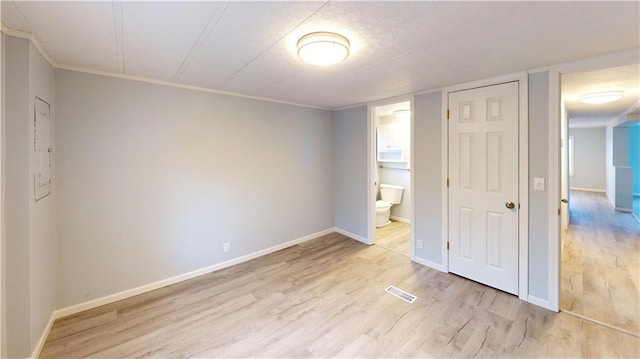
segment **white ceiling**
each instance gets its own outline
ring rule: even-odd
[[[568,114],[569,124],[573,127],[596,126],[603,126],[615,119],[638,104],[640,100],[640,64],[587,72],[566,74],[562,76],[562,99]],[[624,91],[624,97],[620,100],[605,104],[587,104],[580,101],[581,95],[606,91]]]
[[[6,27],[34,34],[54,62],[61,65],[133,75],[327,108],[338,108],[404,94],[640,47],[640,2],[280,2],[20,2],[2,1],[2,22]],[[338,32],[348,37],[352,44],[351,54],[345,62],[329,68],[314,67],[301,62],[296,55],[295,43],[304,34],[318,30]]]

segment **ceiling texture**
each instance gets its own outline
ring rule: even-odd
[[[2,1],[2,23],[7,28],[33,34],[56,66],[117,73],[326,108],[333,109],[421,91],[640,47],[640,2],[350,2],[140,2],[118,1],[90,2],[22,2]],[[313,31],[332,31],[346,36],[352,44],[350,56],[343,63],[325,68],[305,64],[296,56],[296,42],[302,36]]]
[[[587,72],[566,74],[562,76],[561,86],[562,90],[562,100],[568,113],[569,124],[573,127],[604,126],[628,111],[636,109],[640,101],[640,65],[626,66]],[[624,97],[616,101],[604,104],[587,104],[580,101],[582,95],[610,91],[624,91]]]

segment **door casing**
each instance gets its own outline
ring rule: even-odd
[[[376,167],[376,157],[375,118],[375,107],[382,106],[402,102],[409,102],[411,114],[410,121],[410,157],[409,166],[410,170],[411,206],[411,212],[409,217],[410,223],[410,246],[411,250],[410,255],[411,260],[414,261],[415,257],[414,237],[415,229],[415,224],[414,213],[415,209],[414,190],[414,140],[414,95],[395,97],[367,104],[367,205],[367,225],[368,231],[366,241],[367,244],[374,244],[376,239],[376,229],[375,225],[376,215],[375,207],[376,189],[374,182]]]
[[[449,221],[448,214],[449,209],[447,179],[449,174],[448,127],[447,111],[448,107],[448,96],[450,92],[458,91],[516,81],[518,82],[519,117],[519,175],[518,186],[520,210],[518,214],[519,237],[518,262],[518,297],[525,301],[529,301],[528,290],[528,220],[529,216],[528,205],[528,160],[529,156],[528,145],[528,72],[520,72],[502,76],[453,86],[444,88],[442,92],[442,131],[441,135],[442,143],[442,164],[441,173],[442,181],[441,185],[442,191],[442,259],[444,271],[449,272],[449,265],[447,243],[449,238],[448,225]]]

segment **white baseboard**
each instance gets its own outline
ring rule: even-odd
[[[336,232],[351,238],[359,241],[365,244],[370,245],[372,244],[365,238],[361,236],[352,233],[337,227],[335,227],[334,230]]]
[[[56,319],[55,314],[56,312],[54,311],[51,316],[48,323],[47,324],[32,353],[29,359],[36,359],[39,357],[43,347],[52,327],[55,320]]]
[[[606,193],[606,190],[604,189],[583,188],[575,187],[570,187],[570,190],[580,191],[591,192],[602,193]]]
[[[448,273],[448,272],[445,267],[441,264],[436,263],[428,260],[413,256],[411,259],[412,261],[425,266],[432,268],[441,272]]]
[[[409,219],[404,218],[392,215],[390,215],[390,219],[401,222],[409,224],[411,223]]]
[[[550,310],[554,311],[558,312],[552,308],[551,307],[550,301],[545,299],[541,299],[537,297],[528,294],[527,301],[530,303],[544,308]]]
[[[617,211],[631,213],[633,212],[632,209],[627,208],[615,207],[616,212]]]
[[[287,242],[242,256],[223,262],[209,266],[193,271],[148,284],[135,288],[123,291],[85,302],[57,310],[54,313],[55,319],[64,317],[134,296],[180,282],[190,279],[257,258],[294,245],[320,237],[334,232],[334,228],[330,228],[325,230],[315,233]]]

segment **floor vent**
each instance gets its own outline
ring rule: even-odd
[[[385,291],[409,303],[413,303],[417,298],[417,297],[398,288],[394,286],[390,286],[385,289]]]

